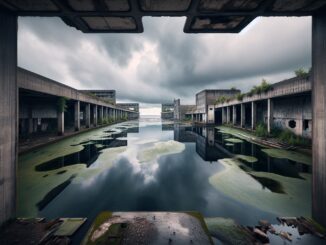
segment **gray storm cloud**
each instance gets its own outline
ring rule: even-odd
[[[78,88],[117,89],[118,100],[153,104],[171,101],[175,98],[180,98],[186,103],[194,103],[194,94],[205,88],[228,88],[235,86],[245,91],[266,77],[272,83],[292,76],[295,69],[302,67],[309,68],[311,64],[311,18],[260,18],[251,23],[241,34],[184,34],[182,30],[186,18],[157,18],[147,17],[143,19],[144,25],[144,34],[84,34],[66,25],[58,18],[19,18],[18,64],[23,67],[71,86]]]

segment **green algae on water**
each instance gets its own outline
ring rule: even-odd
[[[281,158],[291,160],[293,161],[302,163],[307,165],[311,165],[312,159],[312,157],[308,155],[298,152],[287,150],[279,149],[275,149],[269,148],[271,149],[262,149],[263,153],[264,152],[271,157],[276,158]]]
[[[234,138],[229,138],[225,139],[225,141],[233,143],[243,143],[244,141],[240,139]]]
[[[185,144],[172,140],[168,140],[170,141],[160,142],[154,143],[154,146],[149,147],[143,150],[138,153],[138,158],[140,162],[150,162],[163,155],[173,154],[182,152],[185,148]]]
[[[284,216],[303,216],[301,215],[311,216],[311,203],[310,197],[311,192],[310,187],[310,179],[299,179],[282,176],[273,173],[257,172],[251,172],[247,173],[240,168],[241,163],[235,159],[224,159],[219,161],[225,168],[224,170],[213,175],[209,179],[209,183],[215,188],[226,195],[240,202],[253,206],[262,210]],[[252,175],[256,177],[272,179],[274,182],[278,182],[279,186],[286,194],[273,192],[269,189],[265,187],[256,179]]]
[[[258,162],[258,159],[256,157],[245,155],[239,155],[241,154],[237,155],[236,154],[235,158],[241,160],[245,161],[249,163],[253,163]]]

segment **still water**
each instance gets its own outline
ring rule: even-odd
[[[254,144],[235,136],[231,132],[224,129],[187,126],[164,121],[157,118],[147,118],[118,124],[78,135],[20,156],[18,170],[18,215],[26,217],[45,217],[50,219],[60,217],[88,217],[87,227],[102,210],[119,211],[199,211],[206,217],[224,217],[231,218],[244,225],[256,225],[259,220],[264,219],[274,223],[277,216],[305,216],[310,217],[311,203],[311,159],[305,155],[280,151],[270,151],[265,147]]]

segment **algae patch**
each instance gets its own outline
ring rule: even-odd
[[[256,157],[244,155],[236,155],[235,158],[241,160],[245,161],[249,163],[253,163],[258,162],[258,159]]]
[[[182,143],[172,140],[169,141],[161,142],[154,143],[154,145],[139,152],[138,156],[139,162],[150,162],[156,159],[160,156],[165,155],[179,153],[185,150],[185,145]]]
[[[233,143],[243,143],[244,141],[240,139],[234,138],[229,138],[225,139],[225,141]]]
[[[255,207],[259,209],[274,213],[278,215],[291,216],[310,215],[311,206],[310,193],[310,180],[292,178],[286,177],[271,173],[259,172],[249,172],[249,174],[242,170],[239,166],[242,166],[240,162],[235,159],[224,159],[218,161],[226,168],[222,171],[217,173],[209,178],[209,182],[213,187],[232,198],[233,198],[241,202]],[[268,188],[263,184],[269,184],[264,180],[270,180],[273,185]],[[273,193],[273,187],[278,191]],[[286,194],[278,192],[285,192]]]
[[[311,156],[301,153],[293,151],[286,150],[280,149],[262,149],[263,153],[264,152],[271,157],[276,158],[281,158],[291,160],[297,162],[299,162],[304,164],[311,165],[312,160]]]

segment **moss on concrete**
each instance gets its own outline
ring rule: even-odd
[[[232,244],[243,245],[252,244],[252,240],[251,235],[247,232],[233,220],[224,218],[217,217],[215,218],[205,218],[205,221],[207,225],[209,231],[211,235],[215,237],[221,241],[226,244]]]

